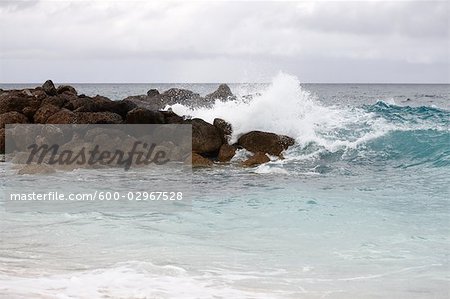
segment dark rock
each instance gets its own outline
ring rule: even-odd
[[[223,137],[224,142],[228,142],[231,136],[232,132],[232,128],[231,124],[222,119],[218,118],[215,118],[213,122],[213,124],[221,133]]]
[[[156,111],[152,111],[144,108],[134,108],[134,109],[128,112],[126,116],[126,120],[125,122],[129,124],[164,124],[165,122],[164,115],[160,112]]]
[[[110,128],[98,127],[97,126],[90,129],[85,133],[83,140],[87,142],[92,142],[96,136],[102,134],[106,134],[111,136],[111,138],[116,137],[118,137],[123,139],[128,136],[127,135],[123,130]]]
[[[30,90],[31,95],[33,96],[40,101],[44,100],[47,96],[47,95],[43,89],[41,88],[43,87],[37,87],[37,88]]]
[[[0,129],[0,154],[4,154],[5,152],[5,129],[1,128]]]
[[[188,100],[193,100],[202,98],[200,96],[200,95],[189,90],[176,88],[172,88],[161,94],[163,101],[170,105],[178,103],[182,103]]]
[[[65,93],[77,96],[77,92],[75,88],[71,86],[67,85],[61,85],[56,89],[57,93],[57,94],[61,94]]]
[[[247,167],[255,166],[269,162],[270,160],[265,153],[259,152],[258,152],[246,160],[241,163],[242,166]]]
[[[37,126],[15,126],[5,131],[8,139],[8,142],[6,150],[10,151],[14,149],[14,148],[23,151],[27,149],[29,145],[35,143],[35,138],[39,133],[41,129]],[[11,148],[11,144],[16,145],[12,147]]]
[[[67,109],[61,109],[61,110],[47,119],[46,123],[51,124],[73,124],[77,123],[77,117],[74,112],[71,111]]]
[[[216,99],[225,101],[231,98],[235,99],[234,98],[236,97],[232,94],[230,87],[226,84],[221,84],[218,88],[217,90],[210,94],[206,95],[206,97],[204,98],[211,100],[216,100]]]
[[[184,118],[178,115],[171,110],[167,110],[169,111],[159,111],[163,114],[165,122],[165,123],[170,124],[181,124],[184,122]]]
[[[220,147],[218,155],[218,160],[221,162],[228,162],[234,157],[236,150],[236,148],[232,146],[227,144],[224,144]]]
[[[213,162],[210,160],[202,156],[197,153],[193,152],[185,161],[186,164],[189,164],[193,166],[191,167],[209,167],[213,165]]]
[[[15,111],[11,111],[3,114],[0,114],[0,128],[5,128],[5,125],[8,124],[22,124],[27,123],[29,122],[27,117],[24,115],[20,113]]]
[[[41,106],[49,105],[53,105],[58,107],[61,108],[65,106],[70,100],[75,98],[77,98],[70,95],[64,93],[57,96],[49,97],[48,97],[42,100]]]
[[[34,123],[38,123],[45,124],[50,116],[54,115],[61,110],[60,108],[54,105],[48,104],[40,107],[36,112],[33,117]]]
[[[238,144],[249,151],[254,153],[258,152],[267,153],[271,155],[279,156],[283,150],[286,150],[287,148],[295,143],[294,139],[290,137],[282,135],[277,135],[277,134],[259,131],[252,131],[241,136],[238,140]]]
[[[167,105],[171,105],[179,103],[188,104],[194,104],[203,103],[204,99],[200,95],[189,90],[176,88],[173,88],[168,90],[161,94],[155,90],[149,90],[148,95],[143,95],[131,96],[124,99],[135,103],[139,107],[154,111],[159,110],[163,110]]]
[[[85,98],[76,97],[69,99],[63,107],[67,109],[76,112],[95,112],[94,107],[94,103],[92,99],[92,98],[87,97]]]
[[[137,105],[131,101],[126,100],[123,100],[119,101],[111,101],[110,103],[106,104],[105,105],[105,111],[108,111],[116,113],[120,115],[125,119],[127,113],[135,108],[137,108]]]
[[[50,145],[57,144],[61,145],[64,141],[65,139],[63,130],[59,127],[55,125],[44,125],[46,126],[42,126],[40,135],[43,139],[43,143]]]
[[[29,91],[28,92],[20,90],[10,90],[12,91],[7,91],[0,94],[0,114],[1,114],[13,111],[19,112],[28,116],[37,110],[41,104],[41,99],[37,98]]]
[[[151,89],[147,91],[147,96],[152,97],[158,96],[160,94],[158,90],[156,89]]]
[[[213,154],[218,152],[223,142],[221,134],[219,130],[214,126],[208,123],[201,119],[196,118],[191,120],[190,122],[192,125],[192,151],[202,154]]]
[[[136,96],[132,96],[128,97],[123,100],[124,101],[132,102],[136,107],[145,108],[149,110],[155,111],[164,109],[164,108],[167,104],[165,100],[162,99],[160,95],[150,97],[146,95],[140,95]]]
[[[77,123],[82,124],[120,124],[124,121],[123,120],[121,116],[115,113],[109,112],[75,112],[75,114],[77,118]]]
[[[47,80],[42,86],[42,87],[45,92],[46,93],[51,96],[57,95],[57,91],[52,81],[51,80]]]

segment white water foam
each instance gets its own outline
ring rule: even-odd
[[[170,107],[178,114],[201,118],[211,123],[217,117],[222,118],[230,122],[233,127],[232,141],[234,141],[242,134],[252,130],[268,131],[295,137],[300,147],[313,143],[329,151],[334,151],[344,148],[354,148],[363,143],[386,134],[392,127],[380,118],[375,118],[373,114],[357,108],[348,109],[321,105],[313,95],[302,88],[299,81],[296,77],[281,73],[274,78],[269,86],[250,100],[239,96],[237,100],[224,102],[217,99],[212,108],[193,108],[180,104],[176,104]],[[346,134],[342,134],[341,130],[346,130]]]
[[[21,298],[30,298],[31,293],[34,298],[47,298],[61,299],[78,298],[82,299],[103,298],[196,298],[254,298],[264,296],[264,298],[276,298],[268,294],[233,288],[218,277],[205,274],[201,275],[195,275],[180,267],[171,265],[159,266],[146,262],[131,262],[119,263],[110,268],[100,269],[63,274],[43,275],[31,277],[19,277],[0,275],[0,293],[10,299]],[[253,278],[246,275],[241,280]],[[227,277],[222,277],[225,281]]]

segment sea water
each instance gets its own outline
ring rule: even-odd
[[[450,89],[449,85],[404,85],[300,84],[296,77],[280,74],[267,84],[231,84],[232,91],[239,96],[235,101],[217,102],[210,108],[193,108],[183,102],[170,107],[176,112],[211,121],[218,116],[231,122],[234,128],[233,140],[248,130],[264,130],[288,135],[296,138],[296,145],[284,153],[285,160],[275,160],[255,168],[243,168],[227,165],[193,171],[193,207],[170,212],[147,210],[104,212],[100,209],[80,212],[36,212],[30,211],[14,212],[4,208],[5,197],[1,194],[0,298],[448,298],[450,294],[449,232],[450,222]],[[79,92],[89,95],[100,94],[118,100],[130,95],[143,94],[150,88],[165,90],[172,87],[188,88],[204,95],[214,90],[219,84],[73,84]],[[45,184],[63,189],[75,180],[87,180],[84,171],[48,175],[13,177],[17,184]],[[133,174],[100,171],[88,178],[89,183],[101,186],[120,186],[125,189]],[[0,163],[1,188],[5,189],[7,163]],[[24,85],[2,85],[0,88],[24,88]],[[238,160],[248,154],[241,150],[233,160]]]

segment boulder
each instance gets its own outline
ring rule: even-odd
[[[77,123],[77,117],[74,112],[71,111],[67,109],[62,109],[55,114],[51,116],[47,119],[46,123],[51,124],[73,124]]]
[[[19,112],[26,115],[27,117],[31,118],[34,113],[39,107],[41,104],[41,99],[34,96],[31,92],[27,92],[24,90],[10,90],[12,91],[7,91],[0,94],[0,114],[1,114],[13,111]]]
[[[6,113],[0,114],[0,129],[6,128],[5,127],[5,125],[8,124],[22,124],[27,123],[29,122],[27,117],[24,115],[20,113],[15,111],[11,111]]]
[[[191,167],[209,167],[213,165],[213,162],[210,160],[198,154],[193,152],[185,161],[185,164],[189,164],[193,166]]]
[[[63,130],[59,126],[53,125],[44,125],[46,126],[42,126],[41,131],[39,136],[42,138],[41,140],[43,144],[48,144],[50,145],[57,144],[61,145],[65,140],[65,138]]]
[[[220,147],[218,155],[218,160],[221,162],[228,162],[234,157],[236,150],[236,148],[232,146],[227,144],[224,144]]]
[[[78,112],[97,112],[94,108],[94,103],[92,99],[93,98],[85,97],[75,97],[68,99],[68,101],[64,104],[64,108],[65,108],[71,111]]]
[[[62,94],[64,93],[77,96],[77,92],[75,88],[71,86],[67,85],[60,85],[56,90],[57,94]]]
[[[139,95],[135,96],[131,96],[124,99],[123,101],[127,101],[133,103],[136,107],[145,108],[149,110],[155,111],[164,109],[164,107],[168,104],[161,97],[160,95],[149,97],[151,96],[143,95]]]
[[[126,100],[123,100],[119,101],[110,101],[109,103],[105,103],[104,106],[104,111],[108,111],[116,113],[120,115],[125,119],[128,112],[132,110],[137,107],[137,105],[131,101]]]
[[[264,153],[262,152],[258,152],[246,160],[241,163],[242,166],[247,167],[255,166],[266,163],[270,161],[269,157]]]
[[[75,98],[73,95],[65,93],[64,93],[57,96],[47,97],[41,101],[41,106],[48,105],[52,105],[56,106],[60,108],[64,107],[69,101]]]
[[[4,154],[5,152],[5,129],[1,128],[0,129],[0,154]]]
[[[135,108],[133,109],[127,113],[126,117],[125,122],[129,124],[163,124],[165,123],[164,116],[161,112],[156,111],[152,111],[144,108]]]
[[[152,97],[158,96],[160,94],[158,90],[156,89],[151,89],[147,91],[147,96]]]
[[[57,90],[54,85],[52,81],[51,80],[47,80],[42,86],[42,87],[46,94],[50,95],[51,96],[57,95]]]
[[[120,124],[124,121],[123,120],[121,116],[115,113],[109,112],[75,112],[75,115],[77,119],[77,123],[82,124]]]
[[[182,103],[187,100],[197,99],[201,98],[199,94],[186,89],[172,88],[168,90],[161,94],[161,96],[164,102],[166,102],[171,105],[171,104]]]
[[[265,153],[272,155],[279,156],[283,150],[285,150],[290,146],[292,146],[296,141],[292,138],[287,136],[271,133],[259,131],[252,131],[241,136],[238,140],[238,145],[254,153],[260,152]]]
[[[41,106],[36,112],[33,117],[34,123],[38,123],[45,124],[50,116],[54,115],[60,111],[61,109],[58,107],[54,105],[50,104],[46,104],[46,105]]]
[[[222,136],[219,130],[214,126],[201,119],[196,118],[189,121],[192,125],[192,151],[197,153],[204,154],[214,154],[218,152],[223,142]]]
[[[221,133],[222,134],[224,143],[228,143],[228,142],[231,137],[232,132],[232,128],[231,124],[222,119],[218,118],[215,118],[213,122],[213,124]]]
[[[235,97],[231,91],[230,87],[226,84],[221,84],[218,88],[217,90],[210,94],[206,95],[206,97],[204,98],[211,100],[217,100],[215,99],[226,101],[224,100],[228,100],[230,98],[235,98]]]
[[[159,111],[163,114],[165,123],[170,124],[181,124],[184,122],[184,118],[178,115],[171,110],[170,109],[167,111]]]

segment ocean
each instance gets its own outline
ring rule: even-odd
[[[331,298],[450,298],[450,250],[450,85],[394,84],[302,84],[293,76],[279,74],[268,84],[229,84],[238,97],[236,101],[218,102],[208,108],[193,108],[182,102],[171,107],[175,112],[212,121],[216,116],[230,121],[234,127],[233,139],[250,130],[269,131],[294,137],[297,144],[285,152],[283,160],[276,160],[254,168],[242,168],[232,165],[217,165],[210,169],[194,169],[192,175],[192,207],[168,212],[149,210],[104,211],[100,208],[90,211],[11,211],[5,208],[6,197],[0,194],[0,298]],[[64,189],[75,180],[85,180],[92,184],[125,190],[133,177],[122,172],[100,171],[86,179],[82,171],[52,174],[47,176],[27,175],[12,178],[6,175],[7,163],[0,163],[1,188],[12,182],[18,186],[44,185]],[[162,91],[172,87],[187,88],[204,95],[216,89],[219,84],[72,84],[80,94],[93,95],[99,94],[117,100],[155,88]],[[21,88],[38,85],[1,85],[0,89]]]

